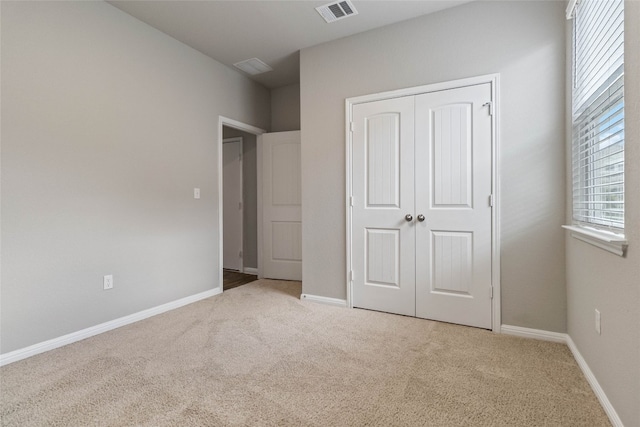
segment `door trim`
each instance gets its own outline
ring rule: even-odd
[[[499,89],[500,73],[486,75],[384,92],[349,98],[345,100],[345,143],[346,191],[345,205],[346,215],[346,243],[347,265],[345,274],[347,303],[347,307],[353,308],[352,251],[352,211],[351,207],[352,189],[352,155],[353,157],[351,123],[353,119],[353,106],[364,103],[446,90],[488,83],[491,84],[493,116],[492,114],[492,192],[493,196],[492,223],[492,285],[493,289],[492,310],[492,330],[500,334],[501,322],[500,251],[500,167],[499,146],[500,128]]]
[[[240,257],[240,267],[239,272],[244,272],[244,210],[245,200],[244,202],[243,175],[244,171],[243,170],[243,137],[232,137],[230,138],[223,139],[223,145],[227,143],[239,143],[240,159],[239,163],[240,171],[240,194],[241,206],[240,211],[243,219],[240,223],[240,241],[239,247],[243,257]],[[223,189],[224,187],[224,179],[223,181]],[[223,242],[223,249],[224,247],[224,239]],[[224,255],[223,260],[224,262]]]
[[[218,287],[222,293],[223,286],[223,219],[223,130],[223,126],[225,126],[250,133],[258,136],[266,132],[265,130],[236,120],[219,115],[218,120],[217,157],[217,161],[218,199],[217,203],[218,215],[218,229],[219,233],[218,240]],[[258,246],[258,271],[260,272],[261,267],[260,250]],[[260,206],[258,204],[258,224],[261,220],[260,216],[261,214]],[[257,189],[258,193],[261,190]]]

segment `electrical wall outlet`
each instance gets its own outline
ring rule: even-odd
[[[595,311],[595,327],[596,331],[600,336],[601,332],[601,314],[599,310],[597,308]]]
[[[113,281],[113,275],[105,275],[103,279],[103,286],[104,290],[112,289],[113,287],[114,282]]]

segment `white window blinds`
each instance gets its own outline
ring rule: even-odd
[[[573,155],[573,219],[577,222],[621,232],[624,228],[624,68],[624,0],[580,0],[573,10]]]

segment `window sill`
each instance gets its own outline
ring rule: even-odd
[[[562,227],[570,231],[571,231],[571,236],[575,238],[615,254],[623,257],[625,256],[628,243],[624,236],[609,232],[585,227],[572,225],[563,225]]]

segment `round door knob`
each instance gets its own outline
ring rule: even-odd
[[[419,214],[417,217],[417,219],[419,222],[423,222],[425,220],[425,216],[423,214]]]
[[[406,216],[405,214],[405,219],[407,222],[411,222],[413,220],[413,216],[411,214],[407,214]]]

